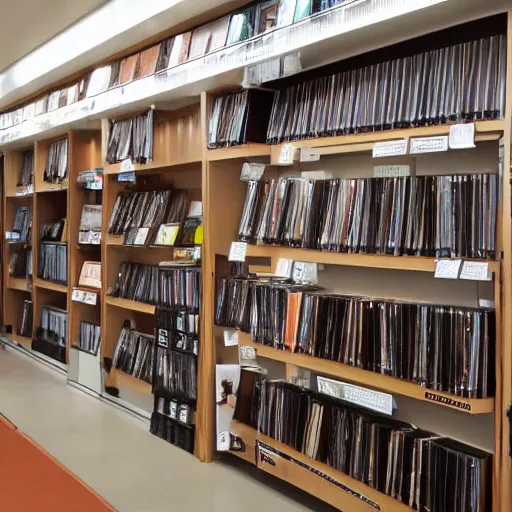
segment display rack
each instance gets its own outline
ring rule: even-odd
[[[151,385],[110,366],[121,328],[128,323],[148,335],[155,330],[155,305],[111,296],[122,261],[156,264],[173,259],[170,248],[125,246],[123,236],[108,235],[107,228],[117,194],[124,190],[189,189],[194,200],[203,202],[202,292],[200,349],[198,359],[198,391],[195,421],[195,455],[206,463],[216,458],[215,413],[215,369],[217,364],[239,364],[239,347],[225,347],[222,328],[214,324],[216,284],[229,273],[228,253],[232,242],[236,240],[247,184],[239,179],[242,163],[256,161],[266,164],[265,177],[298,176],[302,170],[346,171],[350,177],[369,176],[363,172],[373,166],[371,151],[378,142],[449,134],[449,124],[286,142],[295,150],[308,149],[315,154],[316,162],[280,164],[284,144],[271,145],[251,142],[235,147],[207,150],[208,121],[215,92],[202,92],[200,102],[173,110],[154,110],[154,156],[151,162],[127,167],[137,176],[134,184],[117,179],[128,168],[105,161],[110,119],[104,118],[94,131],[68,131],[69,161],[68,178],[59,184],[49,184],[42,179],[49,145],[63,136],[41,140],[4,153],[3,227],[8,232],[18,205],[33,206],[32,246],[34,279],[11,278],[8,267],[10,251],[28,244],[3,241],[3,335],[30,352],[32,339],[16,334],[23,300],[33,299],[33,333],[38,325],[42,305],[52,305],[68,311],[67,362],[70,367],[70,347],[77,342],[81,320],[101,324],[101,344],[99,353],[92,365],[101,368],[104,383],[98,392],[149,419],[154,403]],[[510,171],[512,134],[512,16],[508,14],[507,107],[504,119],[475,122],[475,149],[417,156],[421,172],[472,172],[497,170],[501,157],[501,189],[498,234],[499,253],[497,259],[488,262],[493,281],[481,284],[435,280],[436,258],[339,253],[268,245],[248,245],[246,260],[252,271],[273,274],[280,258],[326,265],[321,275],[331,290],[370,296],[472,306],[481,298],[493,303],[496,311],[497,339],[495,359],[496,391],[494,398],[466,399],[439,392],[431,393],[418,384],[307,355],[292,353],[254,343],[248,334],[239,332],[238,345],[256,349],[259,364],[275,378],[290,378],[303,370],[392,394],[397,402],[400,419],[493,452],[493,512],[504,511],[511,498],[508,408],[512,400],[512,323],[506,320],[512,318],[512,244]],[[236,421],[231,432],[243,439],[246,449],[230,453],[340,509],[363,512],[412,510],[407,506]],[[66,286],[37,278],[40,226],[53,218],[67,218],[65,237],[68,248],[68,282]],[[83,263],[90,260],[102,263],[102,286],[96,307],[72,300]],[[76,240],[83,204],[102,204],[101,246],[85,246]],[[24,150],[35,150],[34,191],[18,189],[16,185]],[[85,191],[76,181],[78,172],[97,167],[104,168],[103,193]]]
[[[338,253],[269,245],[247,245],[246,261],[252,271],[273,275],[280,258],[326,265],[324,284],[329,290],[361,295],[449,304],[472,305],[481,293],[495,304],[497,320],[496,373],[497,385],[495,398],[463,399],[439,392],[431,393],[419,385],[319,358],[279,350],[252,342],[250,334],[238,332],[238,345],[255,348],[260,365],[276,378],[290,377],[303,370],[392,394],[399,402],[397,413],[401,418],[436,432],[437,424],[444,435],[486,448],[494,453],[493,480],[493,510],[498,510],[508,495],[509,481],[508,441],[499,434],[508,427],[506,417],[510,383],[510,327],[500,324],[510,308],[509,267],[506,263],[510,257],[509,192],[511,98],[509,89],[506,115],[504,120],[476,121],[475,126],[475,150],[445,152],[448,163],[443,167],[442,156],[417,155],[416,160],[421,161],[420,174],[429,169],[436,173],[474,172],[498,166],[501,139],[505,149],[503,160],[503,195],[499,203],[506,206],[499,220],[499,258],[488,262],[493,281],[490,288],[469,286],[459,280],[447,285],[433,278],[437,258]],[[371,155],[375,143],[409,138],[448,135],[449,125],[432,126],[294,141],[275,145],[249,143],[241,146],[208,150],[206,154],[208,178],[206,208],[208,263],[214,276],[208,298],[215,303],[214,288],[219,278],[229,275],[228,256],[232,242],[236,239],[247,186],[240,178],[242,163],[254,161],[266,164],[264,177],[300,176],[300,171],[325,170],[337,177],[369,177],[363,170],[373,166]],[[232,432],[243,440],[247,449],[231,453],[343,510],[376,510],[353,495],[359,493],[377,503],[381,510],[410,510],[408,507],[353,480],[305,456],[243,424],[233,422]],[[215,364],[238,364],[238,348],[225,346],[223,336],[225,328],[214,326],[211,309],[204,322],[211,322],[213,336],[212,357]],[[306,149],[315,155],[315,161],[282,165],[280,157],[285,144],[296,150]],[[261,455],[255,447],[256,439],[282,453]],[[511,78],[511,31],[509,26],[508,85]],[[212,365],[201,370],[213,382],[215,369]],[[473,434],[460,436],[460,422],[464,422]],[[208,112],[213,100],[212,96],[206,95],[203,100]],[[339,483],[347,486],[350,490],[341,491]],[[340,168],[345,174],[337,174]],[[436,401],[431,403],[433,393]]]

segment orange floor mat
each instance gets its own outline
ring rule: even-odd
[[[5,512],[114,512],[115,510],[77,477],[52,457],[0,414],[0,511]]]

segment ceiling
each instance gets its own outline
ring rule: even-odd
[[[2,28],[0,32],[0,72],[87,14],[109,0],[0,0],[0,9],[2,24]]]

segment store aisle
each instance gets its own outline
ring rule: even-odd
[[[9,348],[0,352],[0,412],[21,430],[91,487],[120,512],[154,512],[180,510],[195,512],[254,512],[262,510],[283,512],[312,510],[321,511],[332,509],[295,489],[261,473],[233,458],[209,464],[202,464],[190,455],[149,434],[147,425],[129,415],[67,385],[64,377]]]

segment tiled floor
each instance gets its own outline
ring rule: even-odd
[[[149,434],[147,425],[119,410],[67,385],[64,377],[9,348],[5,351],[0,350],[0,412],[53,456],[66,466],[121,512],[165,512],[182,510],[187,511],[231,512],[333,510],[298,490],[260,472],[229,455],[225,460],[209,464],[202,464],[190,455]]]

